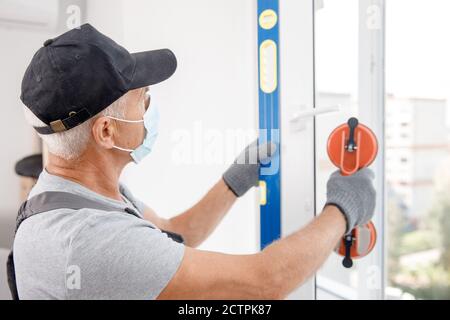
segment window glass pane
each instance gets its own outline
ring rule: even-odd
[[[449,121],[450,75],[450,42],[448,41],[450,2],[446,0],[388,0],[386,7],[386,138],[387,228],[387,281],[386,296],[391,299],[408,298],[429,299],[433,298],[450,299],[450,196]]]

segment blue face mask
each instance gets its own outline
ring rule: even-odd
[[[112,146],[119,150],[130,152],[130,156],[131,156],[135,163],[138,163],[151,152],[154,144],[158,134],[159,112],[155,105],[151,105],[144,115],[142,120],[130,120],[120,119],[113,117],[108,116],[109,118],[120,121],[124,122],[133,123],[139,123],[143,122],[146,132],[146,134],[142,143],[142,144],[135,149],[129,149],[123,148],[116,146]]]

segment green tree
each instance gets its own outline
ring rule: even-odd
[[[435,199],[432,209],[428,215],[429,221],[428,225],[431,229],[439,234],[440,244],[441,249],[442,253],[440,260],[440,265],[448,272],[450,272],[450,192],[449,194],[450,186],[450,181],[447,185],[446,190],[439,190]]]
[[[387,261],[388,263],[388,281],[391,285],[396,286],[395,277],[401,272],[399,260],[402,253],[402,241],[405,229],[407,225],[405,217],[405,213],[403,209],[402,203],[399,198],[395,196],[395,193],[389,191],[389,195],[387,202],[387,233],[387,239],[388,247],[387,245],[388,257]]]

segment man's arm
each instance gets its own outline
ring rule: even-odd
[[[338,173],[334,173],[330,178],[327,184],[327,204],[322,213],[304,228],[283,239],[279,240],[265,248],[262,252],[251,255],[231,255],[202,251],[186,247],[184,256],[180,266],[172,279],[157,298],[164,299],[274,299],[283,298],[299,286],[319,268],[344,234],[351,231],[355,226],[367,223],[373,215],[375,206],[375,198],[376,194],[372,184],[373,174],[370,170],[364,169],[351,176],[342,176]]]
[[[326,259],[345,232],[345,219],[342,213],[334,206],[327,206],[322,214],[305,227],[291,235],[272,244],[259,253],[251,255],[232,255],[198,250],[186,247],[183,260],[176,274],[159,296],[158,299],[280,299],[285,297],[293,290],[304,282]]]

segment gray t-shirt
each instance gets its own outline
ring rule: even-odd
[[[21,224],[14,241],[14,258],[17,286],[20,299],[155,299],[165,287],[178,269],[184,254],[184,245],[174,241],[149,222],[122,210],[132,204],[142,215],[144,204],[134,197],[124,185],[119,186],[125,202],[110,199],[72,181],[50,174],[44,169],[28,198],[46,191],[61,191],[74,193],[116,207],[117,211],[103,211],[91,209],[58,209],[38,214],[27,219]]]

